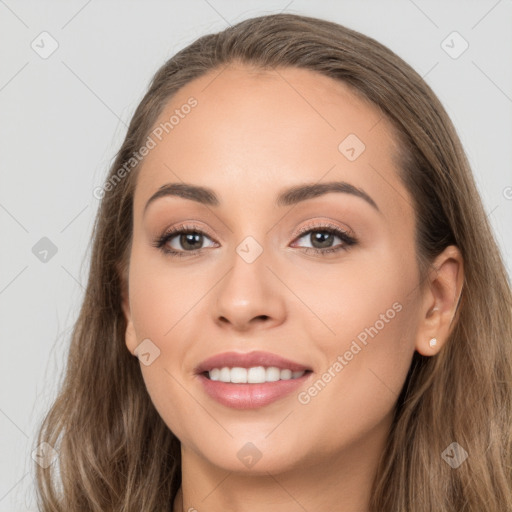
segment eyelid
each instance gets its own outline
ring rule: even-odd
[[[348,236],[355,237],[355,234],[351,228],[344,224],[340,225],[326,219],[327,220],[315,220],[295,231],[293,235],[293,240],[300,237],[305,234],[314,229],[324,228],[328,227],[336,230],[340,230]],[[211,230],[203,225],[193,224],[197,221],[184,221],[165,229],[159,237],[161,239],[176,232],[183,230],[194,230],[205,234],[217,243],[216,239]]]
[[[197,221],[184,221],[172,226],[165,229],[159,237],[162,238],[171,234],[181,231],[187,231],[185,230],[195,231],[203,233],[207,235],[215,241],[215,236],[213,235],[211,230],[203,225],[197,224],[193,224]]]
[[[305,226],[299,228],[294,236],[294,239],[312,230],[317,229],[326,228],[331,228],[342,232],[348,236],[355,237],[355,234],[351,228],[344,224],[340,225],[328,220],[316,220]]]

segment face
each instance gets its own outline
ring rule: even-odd
[[[394,407],[408,371],[417,339],[419,277],[414,248],[414,213],[410,196],[399,180],[394,156],[398,152],[390,125],[373,106],[359,98],[342,83],[309,71],[289,68],[265,72],[232,66],[208,74],[181,88],[155,124],[152,147],[139,170],[134,197],[134,228],[129,267],[129,295],[123,306],[128,320],[126,343],[131,353],[138,353],[147,390],[161,417],[182,443],[182,449],[207,464],[231,471],[281,471],[312,466],[333,457],[358,458],[384,442],[388,432]],[[209,188],[210,194],[173,193],[171,184]],[[244,370],[201,372],[206,368],[239,367]],[[280,378],[276,382],[242,383],[248,375],[251,380]],[[302,194],[292,192],[303,186],[315,186]],[[262,359],[246,357],[255,352],[265,352]],[[247,454],[260,459],[251,468]],[[220,354],[221,359],[205,365],[205,361]]]

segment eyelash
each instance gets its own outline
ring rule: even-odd
[[[357,239],[347,233],[334,225],[323,223],[318,225],[303,227],[295,237],[301,239],[304,235],[316,232],[324,232],[338,236],[344,243],[331,248],[320,249],[308,247],[302,248],[305,253],[313,253],[317,255],[325,256],[342,250],[346,250],[357,243]],[[192,256],[198,254],[205,248],[197,249],[193,251],[177,251],[166,247],[167,242],[179,235],[184,234],[197,234],[204,235],[210,238],[208,234],[192,225],[180,225],[167,231],[155,240],[152,245],[160,250],[165,254],[171,257],[183,257]]]

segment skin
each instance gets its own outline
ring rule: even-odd
[[[434,262],[435,269],[421,287],[414,246],[414,213],[410,196],[398,178],[394,155],[397,150],[391,127],[375,107],[356,96],[345,84],[309,71],[290,68],[264,72],[233,64],[220,73],[218,69],[186,85],[169,103],[155,125],[165,121],[193,95],[199,104],[147,155],[139,171],[134,198],[134,232],[130,257],[128,295],[122,299],[127,322],[126,345],[131,354],[148,337],[161,351],[150,366],[140,365],[150,397],[162,418],[182,443],[182,486],[173,511],[324,511],[360,512],[368,510],[371,484],[389,432],[394,407],[415,351],[433,357],[447,340],[461,290],[463,277],[462,258],[456,247],[448,247]],[[312,367],[314,372],[300,391],[306,390],[346,351],[361,332],[373,325],[396,302],[403,307],[308,404],[300,403],[295,392],[265,407],[251,410],[234,410],[208,398],[192,369],[206,358],[223,351],[269,351]],[[363,190],[377,203],[380,213],[359,197],[345,193],[329,193],[292,206],[275,207],[273,201],[281,189],[300,184],[343,180]],[[325,256],[304,253],[306,247],[316,247],[312,234],[296,235],[300,227],[327,222],[355,235],[357,244]],[[166,229],[186,221],[205,233],[200,252],[190,257],[177,235],[167,244],[188,254],[182,258],[168,256],[152,244]],[[145,203],[163,184],[180,181],[210,187],[220,197],[221,206],[205,206],[189,199],[168,196],[154,201],[144,214]],[[367,147],[357,159],[351,162],[337,149],[341,141],[353,132]],[[238,255],[235,248],[249,235],[262,247],[263,253],[251,264]],[[249,469],[236,454],[249,441],[261,452],[261,459]],[[330,246],[343,244],[336,234]],[[430,338],[437,337],[437,346],[429,347]]]

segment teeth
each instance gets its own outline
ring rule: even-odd
[[[246,382],[249,383],[260,383],[265,382],[266,378],[266,371],[264,367],[252,367],[247,370],[247,378]]]
[[[210,380],[219,381],[227,383],[255,383],[274,382],[280,380],[296,379],[304,375],[305,371],[292,371],[288,369],[280,369],[276,367],[270,367],[266,368],[262,366],[247,368],[236,367],[230,368],[226,367],[213,369],[208,372]]]

